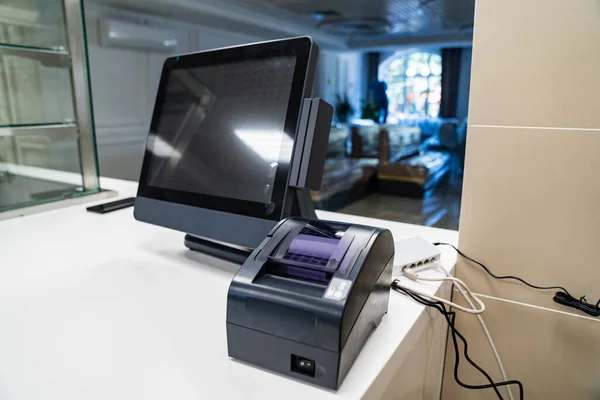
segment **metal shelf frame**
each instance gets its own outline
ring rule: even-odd
[[[99,169],[97,155],[91,97],[91,89],[89,77],[88,57],[86,43],[85,18],[82,0],[63,0],[67,31],[68,49],[71,56],[71,77],[73,92],[73,100],[77,125],[79,129],[79,136],[78,141],[81,171],[83,178],[83,186],[86,191],[99,190]]]

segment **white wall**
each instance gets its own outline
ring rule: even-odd
[[[88,6],[86,10],[88,45],[92,95],[95,118],[96,137],[101,175],[132,180],[138,180],[156,90],[162,61],[166,55],[153,52],[100,46],[98,35],[98,24],[100,19],[107,17],[118,19],[123,19],[142,24],[148,22],[142,16],[97,6]],[[191,33],[183,29],[177,29],[179,44],[177,51],[188,51]]]
[[[99,19],[106,17],[126,20],[137,23],[166,28],[176,32],[179,43],[173,54],[253,42],[266,39],[257,37],[198,27],[172,20],[155,18],[92,4],[87,10],[87,22],[91,78],[97,142],[101,175],[138,181],[144,151],[145,143],[149,128],[163,61],[169,54],[101,46],[98,41],[97,28]]]
[[[240,34],[232,32],[220,31],[212,29],[200,27],[195,28],[197,40],[193,50],[203,50],[249,43],[271,39],[266,37],[252,36],[244,34]]]
[[[346,52],[338,54],[338,76],[337,93],[347,93],[351,103],[355,111],[355,116],[360,115],[360,111],[361,101],[364,99],[366,91],[366,83],[363,78],[363,55],[359,52]]]
[[[337,66],[337,53],[321,50],[319,56],[319,57],[313,90],[313,96],[322,98],[323,99],[331,104],[335,104],[336,94],[337,86],[336,88]]]
[[[331,104],[335,105],[337,95],[347,93],[351,103],[356,112],[355,115],[359,115],[360,104],[365,95],[365,84],[363,74],[363,58],[361,53],[357,52],[334,52],[321,50],[317,67],[317,71],[313,93],[314,97],[320,97]]]
[[[92,3],[86,8],[92,92],[101,175],[138,181],[147,136],[163,61],[169,54],[101,46],[98,39],[97,30],[99,19],[108,17],[168,29],[176,32],[179,43],[173,54],[195,51],[273,39],[274,37],[263,37],[219,30],[168,19],[151,17],[138,13],[128,12]],[[347,92],[358,114],[365,89],[362,77],[362,55],[358,52],[336,52],[321,49],[314,86],[313,95],[323,98],[334,106],[337,94]]]

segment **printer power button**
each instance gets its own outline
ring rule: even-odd
[[[313,377],[315,376],[315,361],[302,357],[297,356],[292,354],[291,361],[291,370],[298,373]]]

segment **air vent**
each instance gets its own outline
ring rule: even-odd
[[[327,17],[320,21],[317,26],[325,31],[330,33],[361,36],[376,35],[388,33],[392,28],[390,23],[386,19],[378,18],[352,17]]]

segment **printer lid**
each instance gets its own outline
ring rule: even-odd
[[[310,223],[292,229],[267,258],[271,266],[280,266],[276,268],[271,268],[271,271],[282,277],[310,281],[326,285],[335,272],[346,276],[350,262],[344,258],[354,240],[354,235],[345,235],[350,225],[316,221],[311,221]]]

